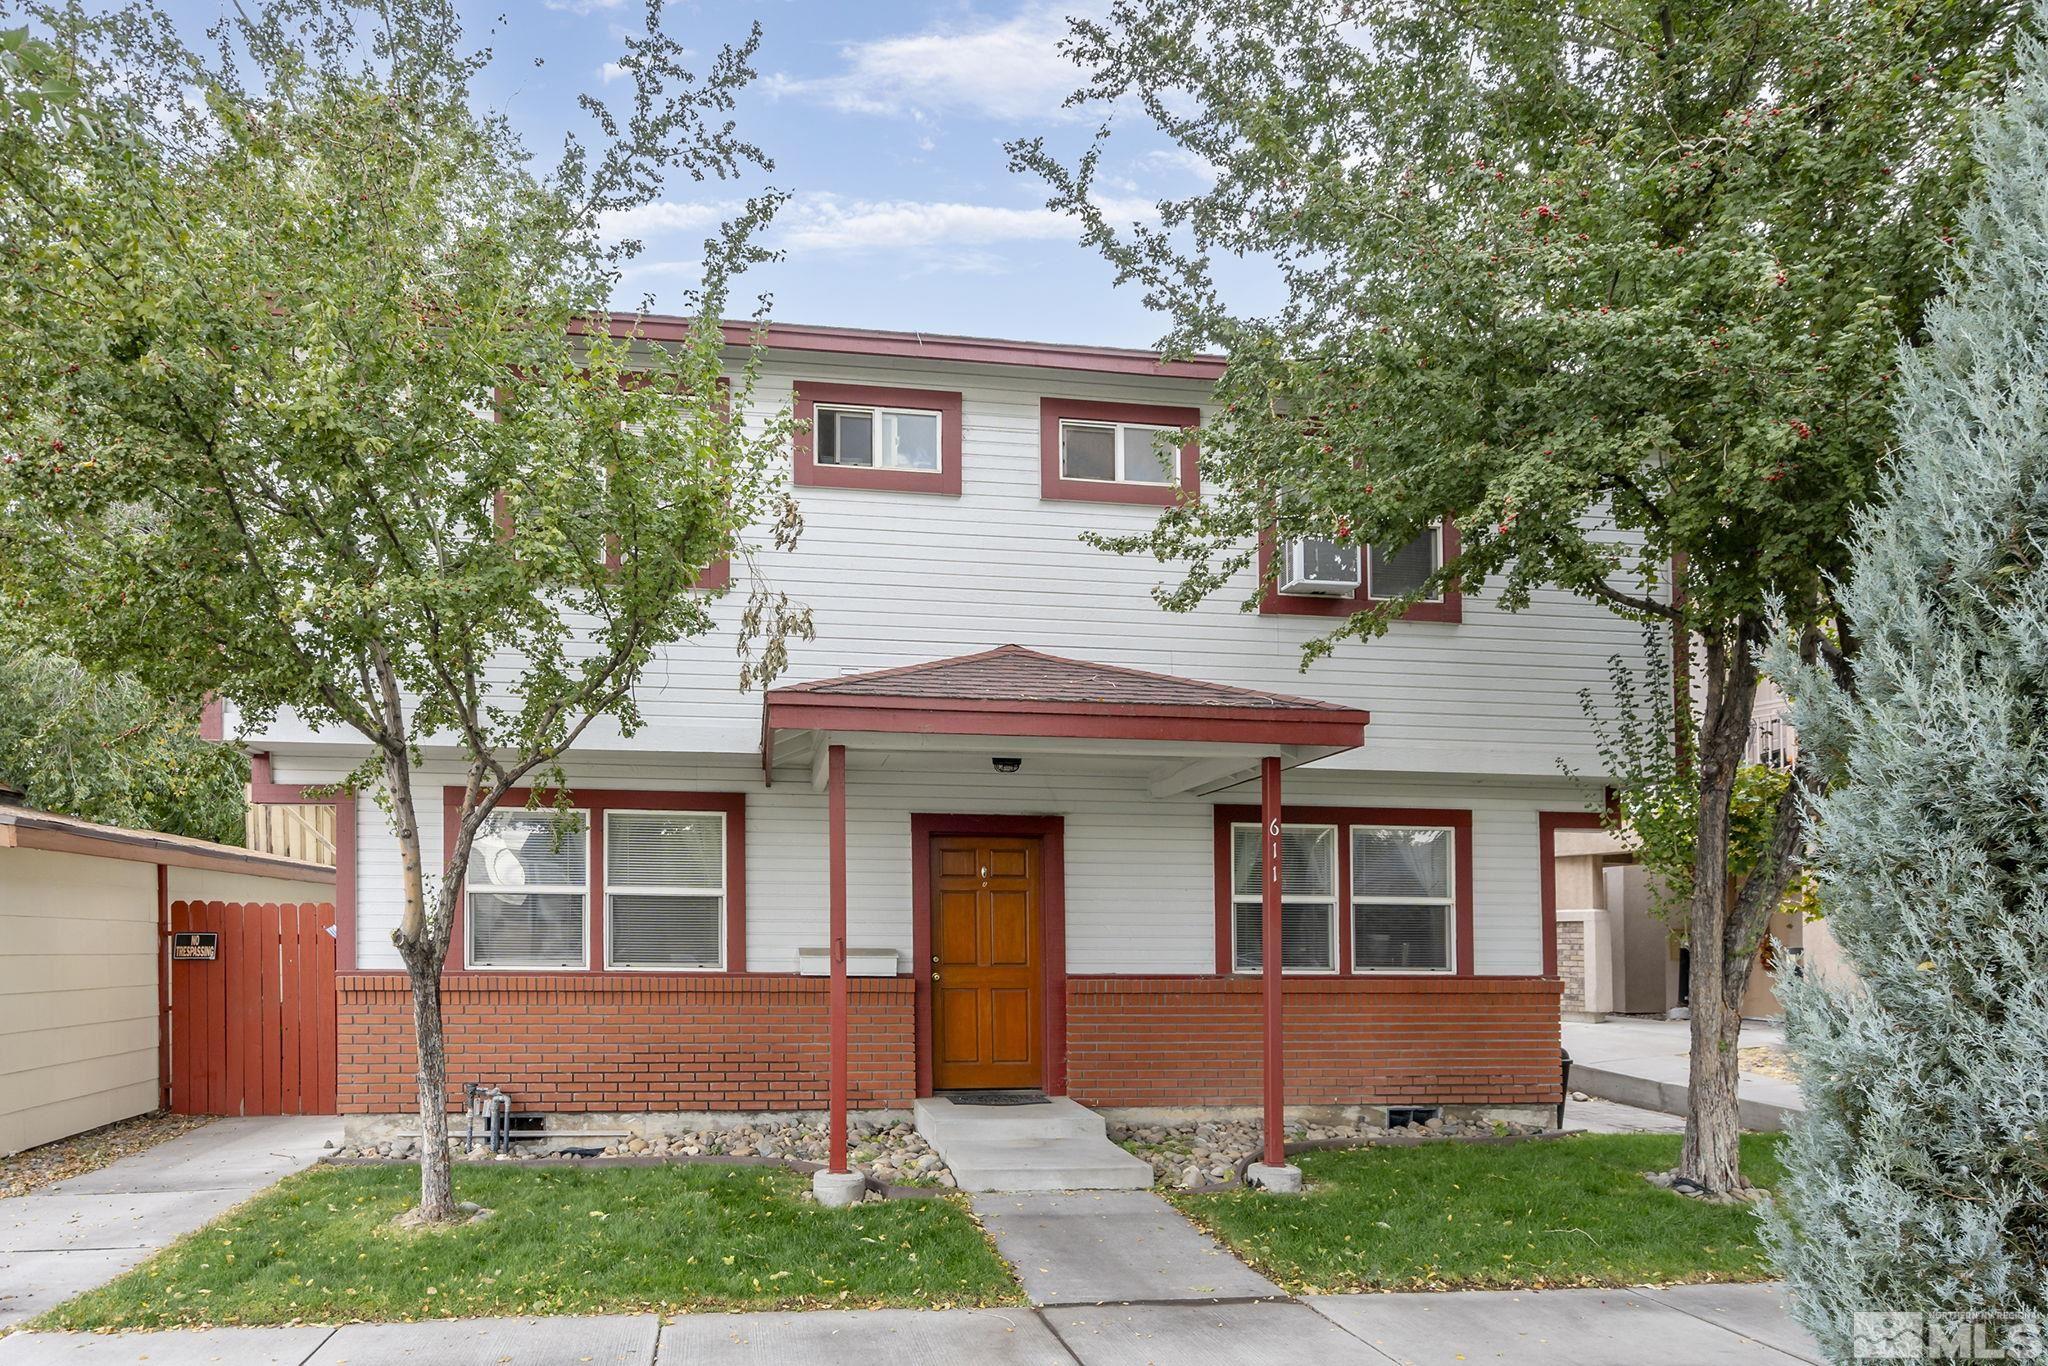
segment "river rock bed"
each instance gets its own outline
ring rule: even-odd
[[[1263,1141],[1263,1127],[1256,1121],[1189,1121],[1167,1124],[1109,1124],[1108,1137],[1152,1165],[1157,1185],[1187,1189],[1236,1182],[1239,1162],[1259,1156]],[[1403,1141],[1472,1139],[1481,1137],[1528,1136],[1548,1131],[1541,1126],[1480,1119],[1448,1119],[1437,1117],[1420,1124],[1391,1128],[1364,1122],[1355,1124],[1289,1123],[1285,1134],[1288,1142],[1356,1142],[1394,1137]]]
[[[823,1163],[827,1156],[823,1123],[791,1123],[714,1127],[671,1134],[633,1134],[583,1140],[571,1137],[513,1142],[510,1153],[500,1158],[481,1143],[464,1150],[462,1133],[452,1135],[450,1145],[460,1161],[521,1161],[539,1158],[594,1158],[645,1157],[686,1159],[705,1155],[761,1158]],[[849,1123],[850,1160],[879,1184],[953,1187],[955,1180],[942,1160],[908,1120],[885,1124],[856,1119]],[[409,1159],[417,1155],[417,1139],[399,1136],[378,1143],[343,1147],[332,1153],[336,1158]]]

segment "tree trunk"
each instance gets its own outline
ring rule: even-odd
[[[1741,989],[1746,985],[1749,960],[1729,965],[1719,924],[1703,926],[1695,922],[1691,935],[1691,1001],[1688,1117],[1678,1174],[1717,1194],[1740,1189],[1745,1183],[1740,1171],[1738,1077]],[[1740,983],[1731,1001],[1724,984],[1730,967],[1740,967]]]
[[[441,916],[430,922],[424,902],[424,870],[408,755],[401,747],[387,748],[384,766],[394,829],[400,851],[404,896],[402,920],[392,937],[407,970],[413,1005],[420,1134],[421,1199],[416,1216],[424,1223],[452,1221],[456,1215],[452,1189],[452,1166],[447,1142],[445,1041],[439,990],[451,913],[446,885],[441,890]]]
[[[1751,723],[1757,677],[1745,624],[1739,621],[1725,634],[1705,641],[1706,696],[1697,755],[1698,807],[1688,924],[1690,1007],[1689,1098],[1685,1138],[1677,1174],[1718,1195],[1741,1188],[1737,1057],[1741,1021],[1740,1006],[1752,960],[1730,949],[1727,931],[1735,905],[1728,869],[1732,838],[1731,803]]]
[[[417,1215],[424,1223],[454,1220],[456,1213],[452,1188],[452,1170],[445,1105],[446,1089],[445,1047],[439,990],[440,976],[438,961],[417,970],[409,960],[416,1048],[418,1100],[421,1123],[420,1158],[421,1197]]]

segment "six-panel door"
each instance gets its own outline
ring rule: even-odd
[[[934,1090],[1034,1088],[1043,1084],[1041,1053],[1040,848],[1036,837],[944,836],[931,840],[932,1048]]]

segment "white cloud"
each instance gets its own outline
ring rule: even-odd
[[[774,93],[820,100],[843,112],[909,116],[931,113],[960,113],[1010,121],[1060,116],[1060,103],[1080,84],[1080,71],[1057,48],[1068,32],[1067,14],[1096,6],[1032,0],[1007,19],[944,24],[922,32],[851,43],[842,48],[844,71],[815,79],[775,74],[765,84]]]
[[[549,10],[583,16],[600,11],[606,11],[617,8],[624,0],[544,0],[544,6]]]
[[[625,77],[628,73],[626,68],[618,62],[608,60],[599,69],[598,75],[603,83],[608,85],[617,80]]]
[[[681,202],[659,201],[645,205],[604,215],[601,230],[609,237],[642,237],[670,231],[700,231],[712,228],[744,208],[736,201]]]
[[[912,250],[920,252],[919,271],[994,273],[1006,267],[998,247],[1009,243],[1075,241],[1080,230],[1074,221],[1047,209],[951,201],[875,200],[845,197],[828,191],[798,194],[778,214],[766,237],[769,244],[797,254],[866,253]],[[654,238],[669,232],[703,232],[743,207],[731,201],[663,202],[610,215],[603,226],[610,237]],[[1137,197],[1115,197],[1097,201],[1114,222],[1149,221],[1157,216],[1152,201]],[[649,261],[634,265],[635,272],[673,271],[675,264]]]
[[[1218,178],[1218,168],[1206,158],[1187,148],[1176,146],[1171,148],[1155,149],[1145,154],[1143,161],[1148,168],[1174,171],[1195,177],[1206,185],[1213,186]]]
[[[983,247],[1002,242],[1074,240],[1080,231],[1074,221],[1049,210],[946,201],[862,200],[821,193],[798,197],[778,218],[778,243],[793,251],[858,251],[933,247],[962,248]],[[1102,207],[1116,219],[1152,217],[1154,210],[1149,200],[1106,201]]]

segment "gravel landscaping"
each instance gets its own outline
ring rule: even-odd
[[[1264,1130],[1257,1121],[1188,1121],[1166,1124],[1110,1124],[1108,1137],[1152,1165],[1157,1185],[1188,1190],[1236,1183],[1241,1164],[1261,1154]],[[1421,1124],[1387,1127],[1369,1123],[1343,1124],[1289,1123],[1286,1133],[1287,1142],[1340,1144],[1392,1140],[1404,1144],[1421,1141],[1527,1136],[1550,1132],[1541,1126],[1493,1121],[1434,1117]]]
[[[823,1122],[743,1124],[666,1134],[634,1134],[600,1145],[571,1139],[515,1141],[509,1154],[500,1157],[481,1144],[464,1151],[460,1134],[450,1140],[461,1160],[515,1162],[543,1158],[599,1158],[642,1157],[685,1159],[703,1156],[780,1159],[794,1163],[821,1164],[826,1161],[826,1140]],[[881,1185],[953,1187],[956,1179],[909,1120],[880,1124],[856,1119],[849,1124],[850,1161]],[[343,1147],[334,1154],[337,1158],[410,1159],[418,1154],[415,1138],[397,1137],[377,1144]]]
[[[62,1140],[43,1144],[0,1159],[0,1198],[24,1195],[39,1188],[102,1168],[117,1160],[146,1150],[212,1122],[208,1116],[179,1115],[158,1111],[96,1128]]]

